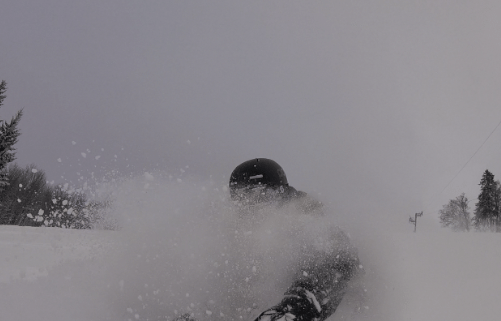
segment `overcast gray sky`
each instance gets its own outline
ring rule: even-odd
[[[501,5],[498,1],[327,1],[323,2],[271,1],[4,1],[0,5],[0,78],[8,82],[7,98],[0,112],[1,119],[10,119],[18,109],[25,108],[17,154],[19,165],[35,164],[57,182],[116,169],[124,173],[164,169],[176,175],[212,175],[223,182],[237,164],[253,157],[271,157],[283,166],[292,186],[316,194],[335,209],[360,217],[386,214],[385,218],[406,221],[407,216],[422,210],[433,218],[444,203],[463,192],[473,201],[479,194],[478,184],[485,168],[501,179],[501,131],[500,127],[451,184],[441,192],[501,120],[501,44],[499,40]]]

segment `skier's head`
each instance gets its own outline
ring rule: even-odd
[[[229,186],[231,199],[238,202],[251,205],[272,201],[284,198],[289,193],[289,187],[286,175],[282,168],[279,164],[272,160],[264,158],[255,158],[242,163],[234,169],[230,177]]]

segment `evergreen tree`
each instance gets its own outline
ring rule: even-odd
[[[24,111],[21,110],[11,119],[10,123],[0,119],[0,190],[1,192],[8,183],[6,171],[6,166],[15,159],[15,148],[13,147],[18,140],[20,133],[17,127]],[[0,84],[0,108],[3,104],[3,101],[6,97],[5,93],[7,88],[6,86],[7,84],[3,79]]]
[[[500,200],[501,198],[499,184],[494,180],[494,176],[490,171],[486,170],[485,171],[480,182],[481,191],[478,197],[478,201],[475,205],[476,207],[474,213],[474,224],[477,229],[489,229],[496,228],[498,231],[499,221]]]
[[[494,196],[493,194],[494,202],[494,209],[495,217],[494,221],[496,233],[501,231],[501,184],[499,180],[496,180],[494,186]]]

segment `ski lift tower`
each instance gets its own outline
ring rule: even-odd
[[[415,217],[414,218],[410,217],[409,218],[409,222],[414,224],[414,232],[416,232],[417,222],[417,217],[421,217],[423,215],[423,211],[419,213],[415,213]]]

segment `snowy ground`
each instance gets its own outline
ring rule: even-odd
[[[208,258],[221,257],[222,262],[232,256],[229,245],[211,234],[215,225],[189,213],[202,212],[204,202],[198,193],[169,185],[156,186],[151,181],[147,192],[131,200],[126,192],[117,196],[117,202],[122,202],[117,210],[141,214],[142,220],[127,219],[133,227],[116,232],[0,226],[0,321],[33,320],[61,321],[92,320],[156,320],[164,310],[179,313],[178,306],[200,311],[206,320],[224,320],[223,312],[229,309],[205,298],[218,298],[219,284],[209,283],[201,263]],[[501,313],[501,279],[499,272],[501,265],[501,241],[499,233],[457,233],[441,230],[434,232],[373,233],[365,238],[356,240],[366,272],[363,281],[365,300],[354,303],[347,299],[330,320],[367,320],[376,321],[427,320],[499,320]],[[148,219],[148,213],[156,213],[164,211],[162,215]],[[172,192],[176,197],[154,201]],[[138,191],[135,184],[129,191]],[[177,214],[169,217],[165,212]],[[360,307],[362,312],[353,312]],[[196,219],[203,220],[198,225]]]
[[[488,233],[455,233],[444,231],[440,233],[413,233],[389,235],[380,245],[386,244],[386,248],[380,248],[379,259],[367,260],[368,269],[374,268],[373,274],[367,276],[368,286],[372,292],[370,295],[377,297],[370,308],[375,310],[376,320],[383,320],[382,316],[387,316],[386,320],[499,320],[501,313],[501,279],[498,274],[501,263],[501,242],[500,235]]]
[[[50,268],[64,261],[81,259],[84,260],[94,257],[104,250],[104,247],[109,247],[113,233],[100,231],[76,230],[45,228],[38,228],[11,226],[0,226],[0,256],[2,256],[0,272],[0,283],[7,283],[11,280],[35,280],[40,277],[46,277]]]

